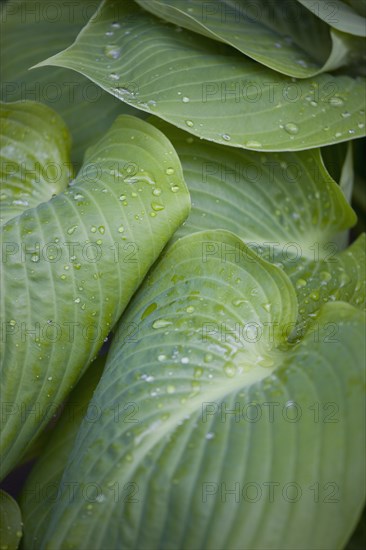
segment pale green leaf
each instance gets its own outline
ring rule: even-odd
[[[122,549],[158,548],[164,550],[187,548],[260,550],[266,549],[340,548],[348,538],[362,508],[364,496],[364,333],[365,325],[360,311],[345,303],[326,304],[304,337],[295,347],[286,345],[286,327],[296,319],[296,299],[292,285],[280,269],[263,261],[231,233],[214,231],[187,236],[174,244],[154,268],[131,303],[122,321],[139,325],[138,341],[112,344],[105,371],[91,403],[102,412],[96,423],[82,423],[59,488],[59,497],[41,547],[107,548]],[[129,402],[135,403],[137,423],[128,423],[114,414]],[[339,327],[338,337],[330,343],[326,327],[335,321]],[[67,486],[77,479],[73,501],[67,496]],[[89,501],[84,488],[89,487]]]
[[[273,151],[306,149],[350,140],[365,135],[364,112],[365,102],[365,79],[325,74],[298,81],[275,72],[251,60],[229,47],[188,31],[178,32],[173,27],[142,11],[129,1],[118,5],[112,0],[105,0],[96,14],[82,31],[72,46],[36,66],[50,65],[66,67],[82,73],[111,94],[141,110],[154,114],[200,137],[235,147]]]
[[[53,196],[66,188],[71,178],[72,169],[69,158],[70,148],[70,140],[68,131],[63,121],[56,112],[41,104],[27,101],[8,104],[0,103],[0,150],[1,210],[0,224],[30,208],[47,201]]]
[[[263,153],[233,150],[220,145],[206,143],[156,119],[153,123],[168,136],[179,154],[187,183],[192,197],[192,210],[187,220],[178,230],[173,238],[207,229],[222,228],[236,233],[250,246],[265,258],[280,265],[291,278],[297,293],[299,302],[299,332],[321,306],[328,300],[343,300],[361,308],[365,308],[365,269],[366,261],[365,240],[362,236],[354,245],[345,251],[341,251],[339,234],[355,224],[356,216],[340,189],[325,168],[319,150],[290,153]],[[343,183],[347,169],[340,165],[344,158],[339,146],[333,151],[327,151],[327,162],[335,174],[340,176]],[[341,161],[339,166],[334,163],[337,152]]]
[[[22,492],[20,503],[24,527],[24,536],[23,543],[26,548],[39,548],[39,541],[47,527],[53,506],[57,500],[57,491],[69,454],[72,449],[80,424],[84,416],[92,423],[98,418],[99,413],[96,409],[88,408],[89,404],[103,371],[106,355],[93,362],[70,395],[62,409],[62,415],[55,429],[49,437],[42,454],[37,461],[27,479]]]
[[[22,521],[20,509],[17,503],[9,494],[2,490],[0,490],[0,542],[2,550],[15,550],[18,548],[22,535]]]
[[[46,0],[9,0],[2,8],[0,15],[0,44],[1,58],[0,71],[1,75],[0,96],[3,101],[10,102],[28,99],[42,102],[53,108],[63,117],[71,131],[73,140],[72,161],[80,168],[86,148],[97,141],[107,130],[118,114],[134,112],[127,105],[123,105],[83,76],[67,70],[51,67],[28,71],[34,64],[70,45],[97,8],[98,2],[86,3],[82,0],[74,2],[50,2]]]
[[[336,29],[353,35],[365,37],[366,35],[366,19],[358,13],[357,7],[361,7],[365,0],[352,0],[351,5],[339,0],[332,0],[331,2],[326,0],[319,0],[315,1],[311,0],[298,0],[300,3],[319,18]]]
[[[138,4],[152,13],[175,24],[228,44],[258,62],[281,73],[299,78],[306,78],[322,72],[334,70],[349,63],[351,52],[362,53],[364,44],[360,39],[345,36],[330,30],[328,25],[322,21],[297,2],[288,2],[284,3],[273,0],[237,1],[225,0],[215,3],[196,0],[188,2],[184,0],[137,0]],[[365,28],[363,36],[366,36]]]
[[[2,437],[2,475],[6,474],[18,461],[53,414],[54,407],[61,403],[97,352],[152,264],[157,258],[168,240],[189,213],[190,201],[179,160],[170,142],[159,130],[137,118],[121,115],[102,139],[88,151],[82,168],[69,190],[7,222],[1,229],[3,264],[1,284],[2,350],[2,382],[1,393],[4,406]]]

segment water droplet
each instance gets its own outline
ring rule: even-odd
[[[121,201],[125,201],[126,199],[126,195],[122,194],[121,196],[120,194],[119,200]]]
[[[250,140],[245,143],[245,144],[247,147],[256,148],[260,148],[264,145],[258,141],[254,140]]]
[[[164,354],[159,354],[157,358],[159,362],[162,362],[166,360],[167,358],[168,357]]]
[[[315,301],[318,301],[319,299],[319,293],[318,291],[314,291],[310,293],[310,298]]]
[[[260,357],[257,362],[258,365],[262,367],[267,368],[271,367],[274,365],[274,361],[272,358],[266,357]]]
[[[168,175],[173,175],[175,172],[174,168],[170,167],[166,169],[165,172]]]
[[[193,121],[189,120],[186,120],[185,122],[188,127],[193,127],[194,125]]]
[[[9,325],[13,327],[16,326],[16,321],[14,320],[10,320],[9,323]]]
[[[322,281],[326,282],[330,281],[332,277],[330,273],[326,271],[321,271],[320,274],[319,274]]]
[[[49,381],[52,381],[53,377],[52,379],[52,376],[50,376],[46,379]]]
[[[175,185],[176,186],[172,186],[170,189],[173,193],[177,193],[179,190],[180,189],[179,186]]]
[[[112,80],[117,81],[121,78],[120,77],[117,73],[112,72],[109,76]]]
[[[296,287],[299,288],[305,287],[307,284],[306,280],[305,280],[301,278],[299,278],[296,283]]]
[[[112,45],[110,44],[106,46],[104,50],[104,54],[108,57],[112,59],[118,59],[120,56],[121,52],[121,48],[115,45]]]
[[[155,320],[152,325],[152,328],[155,329],[165,328],[172,325],[172,322],[169,321],[164,319],[157,319],[159,320]]]
[[[339,284],[340,288],[344,286],[350,282],[350,278],[348,274],[346,273],[341,273],[339,277]]]
[[[350,113],[349,111],[345,111],[341,113],[342,118],[346,118],[350,117]]]
[[[160,188],[157,188],[153,190],[152,193],[155,196],[160,196],[162,191]]]
[[[115,29],[119,29],[121,27],[120,23],[115,21],[116,22],[111,23],[111,27]]]
[[[288,123],[284,125],[284,128],[287,133],[291,135],[295,135],[299,132],[299,128],[298,127],[295,123],[291,122]]]
[[[344,104],[344,100],[340,97],[334,96],[329,99],[329,104],[332,106],[338,107],[339,106],[343,106]]]
[[[92,226],[90,230],[92,233],[96,233],[97,229],[95,226]]]
[[[357,125],[359,129],[360,129],[364,128],[365,124],[363,122],[359,122],[361,123],[357,123],[359,124]]]
[[[166,389],[166,390],[168,394],[172,394],[175,393],[176,389],[175,386],[172,385],[168,385]]]
[[[223,135],[222,133],[222,139],[226,140],[224,141],[229,141],[231,140],[231,136],[228,134],[224,133]]]
[[[120,233],[123,233],[125,229],[124,230],[124,226],[121,225],[118,229],[119,234]]]
[[[195,310],[196,309],[192,306],[188,306],[186,309],[186,312],[189,313],[193,313]]]
[[[98,230],[101,234],[104,234],[105,233],[105,229],[104,226],[100,226],[99,225]]]
[[[182,102],[187,103],[190,101],[190,98],[186,96],[183,96],[182,98]]]
[[[224,367],[224,372],[226,376],[231,378],[235,376],[236,372],[236,368],[234,364],[232,363],[227,363]]]
[[[271,303],[267,303],[262,305],[263,309],[269,313],[271,310]]]
[[[78,226],[77,225],[73,225],[75,226],[70,226],[72,227],[68,228],[67,233],[71,235],[72,234],[73,234],[75,230],[76,230]]]
[[[37,254],[32,254],[31,259],[32,262],[38,262],[40,259],[39,255]]]
[[[209,353],[205,354],[204,358],[204,362],[206,363],[210,363],[212,361],[213,357],[213,355]]]
[[[147,307],[141,316],[141,320],[143,320],[147,317],[157,309],[157,305],[156,303],[152,303]]]
[[[241,299],[235,299],[237,300],[233,300],[232,305],[233,303],[234,307],[238,307],[245,303],[247,303],[247,300]]]
[[[205,437],[208,440],[210,440],[214,438],[215,436],[216,435],[212,432],[208,432]]]
[[[161,211],[165,209],[164,205],[154,202],[153,203],[152,201],[151,206],[154,211]]]

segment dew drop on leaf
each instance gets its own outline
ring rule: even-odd
[[[284,125],[284,128],[287,133],[291,135],[295,135],[299,132],[299,128],[298,127],[295,123],[291,122],[288,123]]]
[[[329,100],[329,104],[332,106],[338,107],[339,106],[343,106],[344,104],[344,100],[340,97],[334,96],[336,97],[331,97]]]

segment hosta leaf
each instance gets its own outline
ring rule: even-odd
[[[97,410],[87,407],[103,371],[105,360],[105,355],[93,362],[70,395],[63,409],[62,415],[43,452],[34,466],[22,492],[21,507],[24,526],[24,534],[23,545],[27,548],[39,548],[39,541],[47,527],[54,503],[57,501],[57,490],[66,464],[81,422],[84,416],[91,422],[95,422],[99,414]]]
[[[21,213],[26,209],[47,201],[55,194],[59,193],[68,185],[71,175],[71,168],[69,159],[70,145],[69,133],[63,121],[54,111],[42,104],[27,101],[8,104],[0,103],[0,174],[2,191],[1,196],[1,211],[0,224]]]
[[[365,85],[364,79],[324,74],[312,78],[294,82],[291,78],[279,74],[256,63],[229,47],[188,31],[176,32],[175,28],[142,11],[130,2],[117,3],[112,0],[105,0],[96,14],[82,31],[73,45],[38,65],[55,65],[73,69],[85,75],[104,89],[134,107],[156,115],[200,137],[235,147],[276,151],[305,149],[350,140],[364,135]]]
[[[92,359],[165,244],[188,214],[190,203],[179,160],[171,144],[162,133],[150,125],[134,117],[120,116],[97,145],[89,149],[83,166],[72,187],[61,195],[7,222],[2,228],[3,254],[1,313],[2,319],[2,399],[4,403],[2,439],[2,476],[16,463],[53,414],[54,408],[64,399]]]
[[[325,168],[319,150],[289,153],[263,153],[233,150],[220,145],[207,143],[156,119],[153,123],[166,134],[174,145],[181,160],[185,176],[192,198],[192,210],[187,220],[178,230],[174,238],[202,230],[220,228],[234,232],[265,258],[283,267],[295,286],[299,301],[299,330],[303,330],[303,324],[308,322],[321,305],[328,300],[343,300],[362,308],[365,306],[365,241],[362,236],[357,243],[346,251],[339,253],[339,239],[336,235],[355,224],[356,216],[340,189]],[[330,161],[335,159],[327,151],[328,160],[335,172],[341,174],[341,168]]]
[[[280,269],[261,260],[231,233],[216,231],[190,235],[176,242],[158,263],[133,300],[122,322],[138,324],[138,342],[114,342],[101,380],[91,402],[101,413],[97,423],[83,422],[60,485],[57,503],[41,547],[60,548],[67,546],[78,548],[168,549],[189,548],[221,549],[336,548],[343,545],[358,517],[364,496],[364,419],[363,412],[364,324],[361,313],[345,303],[326,304],[316,320],[321,334],[317,341],[311,329],[299,344],[288,348],[285,335],[287,324],[296,318],[296,299],[292,285]],[[115,413],[129,403],[134,403],[137,423],[127,423]],[[336,318],[340,329],[338,339],[329,344],[325,327]],[[66,487],[76,481],[73,500],[68,497]]]
[[[73,140],[72,159],[79,169],[86,148],[97,141],[112,124],[117,115],[128,112],[132,114],[132,109],[122,104],[81,75],[59,68],[51,67],[28,71],[32,65],[70,45],[97,8],[98,2],[85,3],[84,1],[51,3],[47,0],[10,0],[1,6],[0,17],[1,75],[0,96],[3,101],[10,102],[26,99],[40,101],[55,109],[65,120],[71,131]]]
[[[286,262],[283,267],[296,288],[299,304],[299,318],[301,322],[297,329],[298,333],[302,331],[310,317],[314,317],[323,303],[329,301],[341,300],[349,303],[365,311],[366,305],[366,235],[362,234],[349,248],[336,253],[337,247],[331,240],[328,244],[326,257],[322,259],[317,258],[319,251],[317,244],[314,248],[315,260],[307,260],[303,258],[296,262]],[[336,335],[338,329],[335,325],[329,328],[329,335]]]
[[[14,499],[9,494],[2,490],[0,490],[0,534],[1,548],[5,550],[16,550],[20,542],[22,535],[22,522],[21,513],[18,505]]]
[[[311,0],[298,0],[300,3],[319,18],[329,25],[341,31],[358,36],[366,37],[366,19],[357,13],[357,6],[361,6],[364,0],[358,0],[349,2],[350,5],[340,0],[333,0],[330,2],[323,0],[315,2]]]
[[[345,2],[351,6],[355,11],[364,17],[366,17],[366,0],[345,0]]]
[[[275,0],[256,0],[250,3],[240,0],[234,3],[229,0],[213,3],[202,0],[136,0],[140,5],[155,15],[188,29],[231,45],[244,54],[270,68],[287,75],[302,78],[309,77],[324,71],[330,71],[346,64],[349,60],[350,50],[359,52],[364,44],[359,39],[351,38],[335,32],[329,32],[329,26],[318,18],[297,2],[280,3]],[[365,28],[363,36],[366,36]]]

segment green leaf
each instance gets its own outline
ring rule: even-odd
[[[339,0],[333,0],[329,2],[322,0],[315,2],[311,0],[298,0],[300,3],[319,18],[338,30],[358,36],[366,37],[366,19],[357,13],[357,6],[360,7],[364,0],[360,0],[349,2],[351,5]]]
[[[34,64],[70,45],[94,12],[99,3],[69,2],[51,3],[47,0],[32,1],[28,0],[11,0],[3,4],[0,14],[0,27],[1,75],[0,96],[3,101],[10,102],[28,99],[42,102],[54,109],[63,117],[71,131],[73,140],[72,159],[79,170],[86,148],[97,141],[107,130],[119,114],[134,112],[131,108],[122,104],[81,75],[63,69],[51,67],[28,71]]]
[[[364,112],[365,108],[364,79],[324,74],[300,81],[281,75],[254,62],[229,47],[188,31],[178,32],[173,27],[140,10],[132,3],[115,4],[114,0],[105,0],[96,14],[82,31],[73,45],[38,65],[49,65],[66,67],[82,73],[111,94],[134,107],[153,114],[200,137],[235,147],[273,151],[306,149],[350,140],[365,135]],[[106,36],[113,31],[113,37]]]
[[[68,131],[62,119],[52,110],[44,105],[28,101],[8,104],[0,103],[0,174],[2,190],[1,197],[1,211],[0,224],[21,213],[28,208],[47,201],[67,187],[71,176],[71,168],[69,160],[70,140]]]
[[[341,34],[329,30],[329,26],[295,1],[285,4],[272,0],[256,0],[250,3],[240,0],[233,4],[230,0],[224,0],[215,4],[201,0],[197,0],[188,3],[184,0],[137,0],[138,4],[155,15],[175,24],[230,45],[261,64],[287,75],[302,78],[313,76],[321,72],[330,71],[348,64],[351,51],[362,52],[363,42],[353,37],[346,37]],[[366,37],[366,29],[362,35]]]
[[[15,550],[18,548],[22,534],[22,521],[20,509],[17,503],[9,494],[2,490],[0,490],[0,534],[1,548],[5,550]]]
[[[137,342],[113,342],[104,373],[91,403],[102,413],[96,423],[83,422],[61,482],[55,510],[41,546],[59,548],[69,545],[81,550],[90,546],[122,548],[201,548],[214,549],[341,548],[358,518],[364,498],[363,478],[364,472],[364,324],[361,313],[344,302],[325,305],[314,323],[321,333],[317,341],[311,329],[299,344],[290,347],[286,342],[286,326],[296,319],[296,299],[292,285],[281,270],[259,258],[232,233],[213,231],[188,236],[176,242],[156,265],[130,305],[122,321],[139,325]],[[128,423],[114,414],[128,403],[134,403],[137,423]],[[326,327],[336,320],[340,328],[338,338],[329,344]],[[66,486],[77,479],[73,501],[68,498]],[[88,515],[85,487],[94,503]]]
[[[52,512],[52,508],[57,499],[57,491],[69,454],[72,449],[80,424],[84,416],[90,422],[94,422],[98,416],[98,411],[92,408],[88,408],[89,402],[92,397],[103,371],[106,356],[99,358],[92,363],[71,394],[62,408],[62,415],[56,427],[50,436],[46,446],[27,479],[23,489],[20,502],[24,526],[24,536],[23,543],[26,548],[39,548],[39,543],[47,527]]]
[[[299,302],[298,332],[302,332],[315,313],[327,300],[343,300],[361,308],[365,308],[365,269],[366,261],[364,236],[344,252],[340,251],[340,233],[355,224],[356,218],[342,191],[326,170],[319,150],[288,153],[260,153],[249,151],[237,151],[220,145],[206,143],[155,118],[154,124],[169,137],[177,151],[182,163],[185,178],[192,197],[192,210],[187,220],[178,230],[173,239],[202,230],[220,228],[234,232],[262,256],[283,268],[295,286]],[[348,171],[333,163],[335,153],[343,160],[338,147],[333,151],[327,151],[327,160],[334,171],[341,176]]]
[[[351,6],[355,11],[361,15],[366,18],[366,0],[345,0],[345,2]]]
[[[1,228],[3,263],[1,286],[2,344],[3,361],[1,394],[4,405],[2,440],[2,476],[15,465],[53,414],[54,408],[61,403],[90,363],[149,269],[171,236],[189,213],[190,201],[179,160],[171,144],[161,132],[145,122],[133,117],[121,116],[97,145],[88,150],[83,167],[69,190],[11,220]]]

